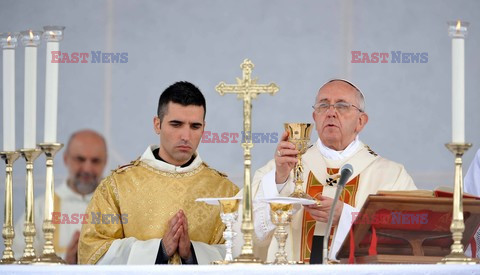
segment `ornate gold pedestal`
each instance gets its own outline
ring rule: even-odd
[[[5,162],[6,166],[5,171],[6,171],[5,184],[5,193],[4,216],[4,220],[2,232],[2,237],[3,235],[5,250],[4,248],[2,259],[0,260],[0,264],[13,264],[15,261],[14,253],[11,247],[15,236],[14,228],[13,223],[13,181],[12,177],[13,171],[13,163],[19,158],[20,154],[14,151],[9,152],[0,152],[0,156]]]
[[[293,204],[274,203],[270,202],[271,214],[271,220],[277,227],[274,234],[278,244],[278,249],[275,255],[276,258],[273,264],[280,264],[278,265],[290,264],[287,258],[287,254],[285,250],[286,241],[288,237],[288,233],[285,228],[290,224],[293,212],[292,213]]]
[[[473,144],[461,143],[450,143],[445,145],[455,156],[454,192],[453,203],[453,219],[450,227],[452,234],[453,243],[451,246],[451,253],[441,260],[440,264],[477,264],[477,259],[468,258],[464,254],[464,247],[462,243],[463,233],[465,228],[463,214],[463,186],[462,163],[462,156]]]
[[[66,264],[66,262],[56,254],[53,243],[53,239],[55,228],[52,222],[52,213],[54,210],[54,174],[53,170],[54,162],[54,158],[56,154],[63,146],[63,144],[57,143],[42,143],[38,145],[46,155],[46,178],[45,197],[44,218],[42,230],[43,230],[45,242],[41,256],[35,260],[34,264]]]
[[[222,221],[226,226],[223,236],[225,240],[226,250],[226,255],[223,263],[229,263],[233,261],[233,256],[232,251],[233,245],[233,241],[237,234],[233,231],[232,227],[233,223],[237,220],[238,214],[239,199],[234,199],[230,200],[219,200],[221,208],[221,217]]]
[[[33,176],[34,162],[37,157],[41,154],[41,150],[36,148],[30,149],[21,149],[20,152],[22,156],[26,161],[26,174],[25,209],[25,216],[24,229],[23,234],[25,238],[25,246],[23,256],[15,263],[20,264],[29,264],[33,262],[36,258],[35,250],[33,244],[35,239],[36,233],[34,213],[34,180]]]

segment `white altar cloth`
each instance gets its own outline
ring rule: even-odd
[[[293,274],[291,275],[304,274],[326,274],[330,275],[341,274],[353,274],[357,275],[366,274],[384,274],[388,275],[401,274],[430,274],[434,275],[449,274],[460,274],[464,275],[471,274],[480,274],[480,265],[474,265],[470,266],[464,265],[307,265],[285,266],[263,265],[228,265],[222,266],[216,265],[186,266],[159,265],[153,266],[133,266],[117,265],[103,266],[81,265],[61,265],[55,266],[33,265],[0,265],[0,274],[66,274],[70,275],[79,274],[131,274],[135,273],[146,274],[221,274],[235,275],[239,274],[260,275]]]

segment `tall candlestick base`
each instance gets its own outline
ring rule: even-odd
[[[26,178],[25,201],[25,216],[24,229],[23,234],[25,238],[25,247],[23,252],[23,256],[15,263],[19,264],[31,264],[36,258],[36,253],[34,247],[34,242],[36,234],[35,220],[34,215],[34,180],[33,176],[34,162],[38,157],[41,153],[41,150],[36,148],[20,149],[19,151],[22,156],[26,161]]]
[[[476,264],[477,260],[464,256],[464,247],[462,243],[463,234],[465,227],[463,215],[463,186],[462,163],[462,155],[473,145],[468,143],[450,143],[445,145],[455,156],[455,162],[454,185],[452,222],[450,228],[452,235],[453,243],[451,246],[451,253],[441,260],[440,264]]]
[[[43,230],[45,242],[41,256],[35,260],[34,264],[67,264],[64,260],[56,254],[53,243],[53,239],[55,228],[52,222],[52,214],[54,207],[54,174],[53,170],[54,162],[54,158],[56,154],[63,146],[63,144],[57,143],[42,143],[38,145],[46,155],[46,178],[44,218],[43,225]]]
[[[2,234],[4,241],[4,249],[2,259],[0,260],[0,264],[13,264],[15,261],[14,253],[11,247],[15,236],[14,228],[13,223],[13,180],[12,176],[13,172],[13,163],[19,158],[20,154],[14,151],[8,152],[0,152],[0,156],[5,162],[6,166],[5,171],[6,171],[5,184],[5,193],[4,216],[4,221],[3,225]]]

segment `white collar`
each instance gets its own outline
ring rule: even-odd
[[[358,134],[353,141],[342,151],[337,151],[327,147],[321,141],[319,137],[317,141],[316,145],[319,150],[324,157],[331,160],[342,160],[351,156],[356,152],[360,144],[360,142],[358,136]]]
[[[153,167],[157,169],[165,172],[174,173],[183,173],[192,171],[197,168],[203,163],[198,153],[196,153],[195,159],[190,165],[186,167],[176,166],[156,159],[152,152],[160,146],[156,145],[150,145],[145,151],[140,158],[140,160]]]
[[[66,180],[61,184],[55,187],[55,193],[63,200],[74,201],[78,201],[89,202],[93,196],[94,192],[91,193],[86,195],[83,195],[76,192],[69,186]]]

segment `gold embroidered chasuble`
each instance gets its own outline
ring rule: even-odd
[[[89,222],[83,226],[79,244],[79,262],[83,264],[94,264],[107,252],[113,241],[126,238],[133,237],[139,240],[161,239],[167,229],[168,222],[181,208],[187,217],[189,236],[191,240],[210,244],[219,244],[224,242],[222,235],[224,227],[219,215],[219,207],[196,202],[195,199],[205,197],[233,197],[239,189],[222,174],[210,168],[203,162],[191,171],[182,173],[166,172],[155,168],[142,161],[137,160],[128,166],[115,170],[111,175],[104,179],[97,189],[86,211],[89,216]],[[122,222],[113,223],[108,219],[108,214],[120,215]],[[99,221],[92,219],[92,215],[97,215],[101,213],[103,218]]]

